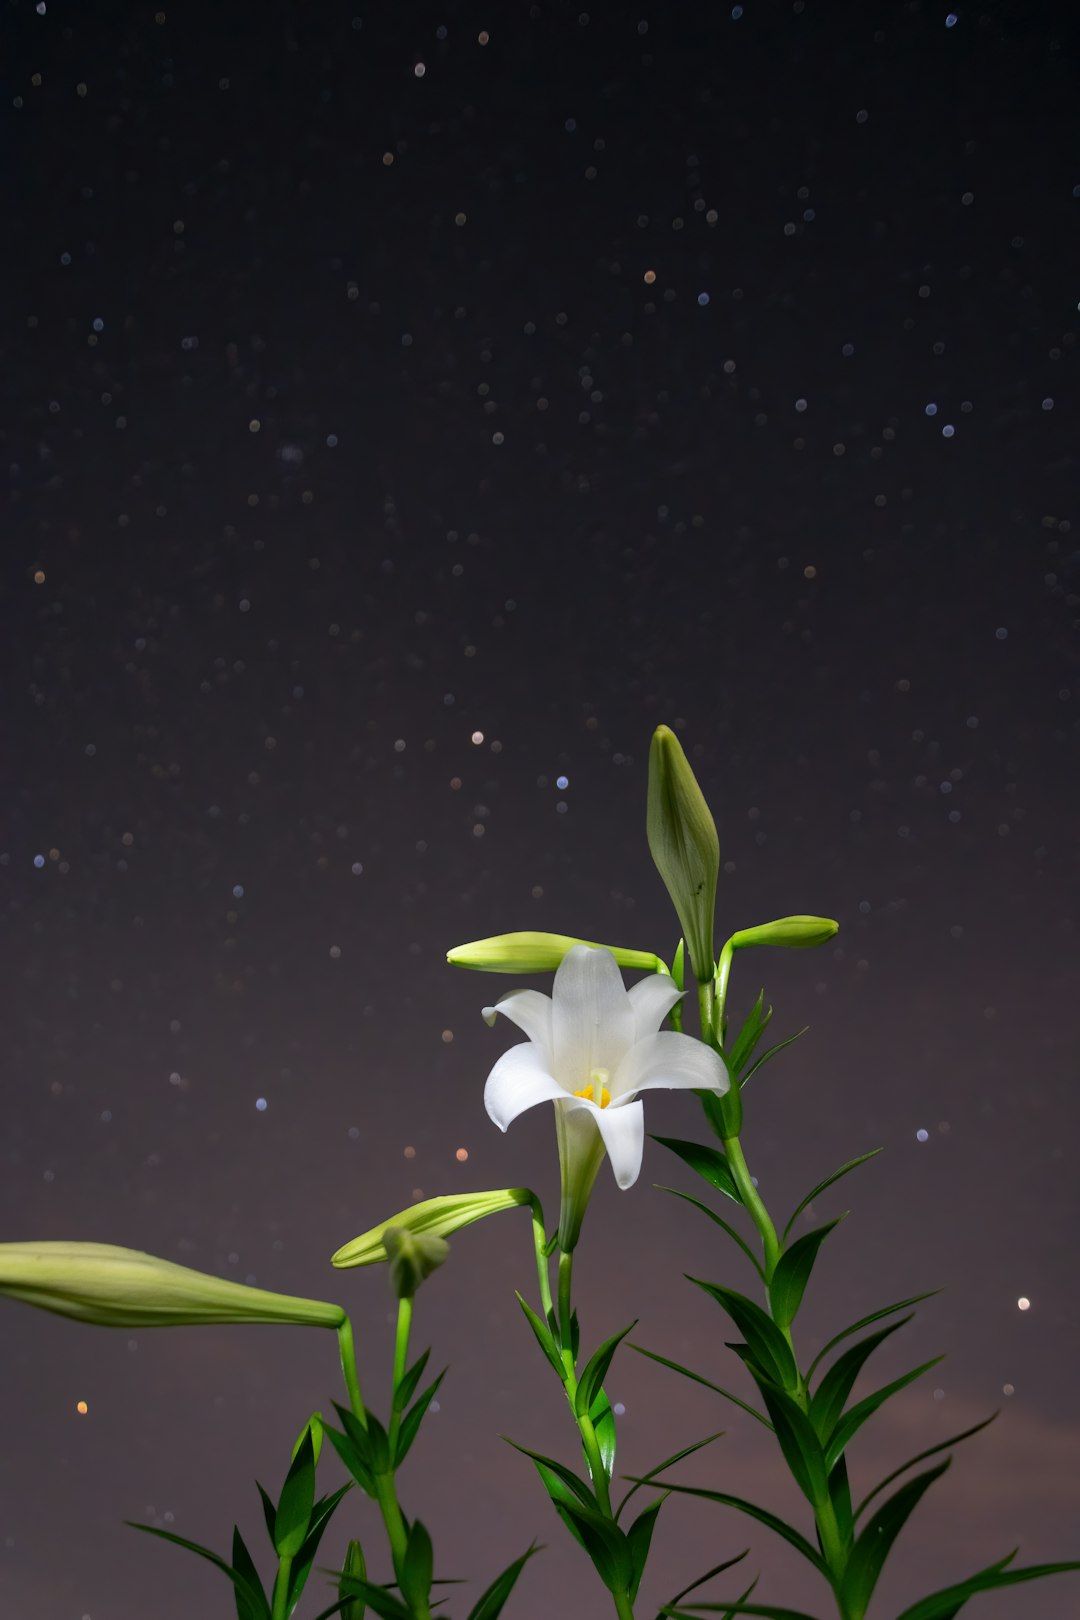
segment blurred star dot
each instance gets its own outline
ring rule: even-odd
[[[79,1400],[76,1404],[76,1411],[81,1415],[86,1415],[88,1411],[88,1403],[84,1400]]]
[[[416,1151],[415,1147],[411,1145],[407,1145],[403,1150],[403,1156],[408,1160],[413,1160],[416,1156]]]
[[[464,1148],[458,1148],[455,1153],[455,1159],[459,1162],[464,1162],[468,1160],[469,1156],[468,1150]]]
[[[569,779],[564,775],[559,775],[556,780],[556,787],[561,790],[566,790],[569,785]]]
[[[443,1043],[448,1044],[452,1042],[454,1038],[453,1031],[449,1029],[444,1029],[441,1034],[441,1039]]]
[[[336,960],[340,958],[342,954],[340,946],[335,945],[330,947],[329,954],[332,959]]]
[[[478,746],[482,744],[484,740],[484,733],[478,730],[471,733],[471,741],[474,745]]]
[[[924,1128],[919,1128],[916,1133],[916,1139],[920,1142],[924,1142],[928,1140],[929,1132]]]
[[[1015,1386],[1011,1383],[1005,1383],[1003,1386],[1003,1393],[1007,1396],[1011,1396],[1015,1391]]]
[[[1017,1308],[1021,1311],[1027,1311],[1030,1307],[1031,1302],[1027,1297],[1022,1296],[1017,1299]]]
[[[256,1110],[261,1112],[266,1111],[268,1105],[266,1099],[262,1097],[256,1099],[255,1106]]]

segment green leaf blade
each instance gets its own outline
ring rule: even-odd
[[[600,1391],[618,1346],[626,1336],[638,1324],[636,1320],[602,1343],[589,1360],[579,1378],[575,1395],[575,1412],[578,1417],[588,1414]]]
[[[880,1154],[884,1150],[879,1148],[852,1159],[818,1183],[797,1205],[785,1227],[783,1236],[784,1242],[798,1216],[824,1191],[847,1174]]]
[[[838,1218],[799,1237],[780,1257],[769,1285],[769,1296],[775,1324],[782,1329],[790,1326],[797,1313],[821,1246],[843,1217]]]
[[[742,1198],[724,1153],[695,1142],[652,1135],[651,1140],[670,1150],[709,1184],[736,1203],[742,1205]]]
[[[733,1290],[692,1277],[688,1278],[716,1300],[733,1320],[749,1346],[754,1358],[766,1373],[785,1390],[792,1391],[798,1387],[799,1375],[791,1348],[780,1329],[768,1314],[752,1300]]]
[[[468,1620],[497,1620],[526,1563],[542,1548],[534,1542],[527,1551],[506,1568],[485,1591],[470,1611]]]
[[[892,1547],[911,1514],[927,1490],[950,1466],[951,1458],[907,1482],[875,1513],[855,1542],[841,1583],[841,1600],[846,1606],[852,1620],[863,1620],[879,1576]]]
[[[274,1526],[274,1545],[280,1559],[293,1559],[300,1550],[307,1535],[314,1503],[315,1491],[315,1466],[312,1436],[310,1426],[303,1435],[287,1474],[276,1507]]]

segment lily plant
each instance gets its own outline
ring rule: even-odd
[[[397,1306],[392,1377],[380,1416],[363,1394],[352,1318],[363,1311],[362,1341],[375,1332],[382,1308],[369,1297],[355,1307],[252,1288],[128,1248],[63,1239],[0,1243],[0,1294],[93,1325],[127,1329],[273,1323],[334,1331],[343,1385],[335,1425],[317,1411],[304,1421],[275,1494],[259,1486],[269,1546],[258,1558],[235,1527],[227,1554],[153,1524],[135,1526],[208,1560],[229,1581],[238,1620],[289,1620],[305,1603],[315,1619],[443,1620],[452,1582],[436,1576],[433,1537],[404,1507],[398,1480],[446,1374],[425,1380],[431,1351],[411,1351],[416,1298],[451,1257],[451,1240],[478,1219],[527,1208],[536,1305],[517,1293],[525,1320],[565,1395],[580,1450],[577,1464],[511,1441],[532,1463],[556,1514],[595,1571],[619,1620],[635,1620],[658,1515],[670,1497],[698,1496],[782,1539],[805,1560],[817,1614],[759,1600],[756,1578],[737,1595],[707,1602],[686,1600],[750,1555],[726,1551],[672,1596],[646,1607],[677,1620],[704,1613],[823,1620],[820,1603],[841,1619],[952,1620],[979,1594],[1080,1569],[1077,1560],[1017,1567],[1012,1554],[888,1617],[876,1597],[880,1571],[912,1512],[949,1465],[953,1448],[984,1429],[993,1416],[899,1464],[854,1502],[848,1466],[848,1445],[886,1402],[936,1364],[932,1360],[856,1399],[854,1386],[874,1353],[929,1293],[865,1311],[805,1360],[795,1326],[818,1255],[840,1218],[806,1229],[804,1218],[831,1186],[876,1155],[873,1149],[818,1180],[780,1228],[758,1191],[742,1142],[747,1083],[806,1031],[761,1046],[773,1013],[761,990],[741,1020],[728,1023],[728,1001],[734,965],[754,948],[815,948],[836,935],[836,921],[802,913],[735,930],[715,949],[719,845],[714,818],[675,734],[662,725],[650,748],[646,825],[648,845],[683,934],[669,965],[657,951],[605,945],[588,936],[515,931],[458,946],[447,954],[452,965],[489,973],[554,976],[550,995],[530,985],[511,988],[482,1009],[489,1026],[501,1015],[527,1037],[496,1056],[482,1091],[485,1111],[503,1133],[522,1112],[545,1102],[554,1106],[560,1182],[560,1218],[550,1233],[538,1194],[523,1186],[426,1198],[338,1246],[330,1261],[336,1271],[382,1268]],[[742,1396],[662,1352],[629,1342],[633,1321],[584,1356],[572,1269],[593,1188],[605,1156],[620,1190],[638,1183],[645,1150],[644,1093],[658,1088],[692,1093],[710,1138],[652,1138],[704,1182],[709,1203],[682,1189],[664,1189],[706,1216],[752,1270],[753,1294],[693,1277],[736,1327]],[[622,1343],[768,1429],[805,1502],[803,1527],[741,1495],[666,1478],[682,1460],[720,1438],[715,1433],[682,1447],[645,1472],[629,1473],[616,1501],[616,1420],[606,1384]],[[498,1620],[538,1547],[534,1540],[473,1601],[466,1620]],[[315,1562],[345,1503],[356,1529],[330,1565]],[[321,1491],[317,1473],[336,1461],[339,1482]],[[696,1002],[697,1034],[684,1031],[686,1001]],[[548,1596],[544,1612],[570,1612]],[[645,975],[626,987],[623,972]]]

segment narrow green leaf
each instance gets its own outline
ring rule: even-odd
[[[768,1376],[787,1390],[798,1388],[799,1376],[791,1348],[781,1331],[765,1311],[752,1300],[733,1290],[695,1278],[688,1278],[716,1300],[733,1320],[745,1339],[755,1359]]]
[[[589,1412],[602,1386],[618,1345],[637,1324],[636,1318],[628,1327],[604,1341],[590,1358],[579,1378],[575,1394],[575,1412],[578,1417]]]
[[[766,1509],[738,1496],[697,1487],[683,1486],[660,1480],[654,1482],[658,1488],[671,1492],[690,1495],[732,1507],[768,1527],[802,1554],[818,1572],[828,1579],[828,1570],[822,1555],[799,1531]],[[625,1476],[637,1483],[633,1476]]]
[[[562,1480],[542,1463],[536,1462],[536,1469],[553,1505],[557,1510],[561,1507],[572,1508],[578,1499],[573,1492],[569,1490]],[[586,1543],[572,1518],[564,1518],[563,1522],[583,1549],[587,1551]]]
[[[430,1357],[430,1349],[424,1351],[414,1364],[403,1376],[395,1388],[392,1401],[392,1410],[400,1414],[409,1404],[415,1392]]]
[[[828,1492],[836,1517],[838,1526],[844,1543],[849,1547],[853,1539],[854,1521],[849,1481],[845,1457],[841,1456],[828,1475]]]
[[[383,1620],[413,1620],[413,1611],[404,1604],[388,1589],[358,1576],[343,1572],[337,1576],[339,1590],[344,1596],[361,1599]],[[340,1601],[322,1615],[318,1620],[325,1620],[325,1616],[340,1612],[341,1606]]]
[[[827,1443],[841,1415],[861,1369],[874,1350],[888,1337],[914,1319],[912,1313],[858,1342],[842,1355],[823,1377],[811,1400],[809,1412],[810,1418],[823,1443]]]
[[[713,1187],[741,1206],[742,1199],[724,1153],[704,1145],[681,1139],[651,1136],[651,1140],[669,1149]]]
[[[360,1455],[349,1435],[341,1433],[328,1425],[323,1430],[346,1468],[370,1497],[375,1495],[374,1477],[364,1458]]]
[[[528,1550],[511,1564],[485,1591],[470,1611],[468,1620],[497,1620],[515,1584],[528,1560],[542,1549],[537,1543],[533,1543]]]
[[[276,1508],[268,1493],[260,1483],[256,1481],[257,1488],[260,1494],[263,1512],[270,1541],[273,1545],[275,1534]]]
[[[346,1434],[373,1475],[389,1471],[390,1465],[389,1442],[387,1432],[371,1411],[367,1412],[363,1424],[350,1409],[334,1403]]]
[[[239,1585],[233,1586],[237,1606],[238,1620],[270,1620],[270,1606],[253,1560],[238,1527],[234,1526],[232,1546],[232,1563],[235,1573],[246,1582],[251,1594]]]
[[[828,1443],[826,1453],[828,1468],[832,1467],[846,1448],[855,1433],[886,1400],[943,1360],[945,1356],[937,1356],[868,1396],[851,1408],[838,1422]]]
[[[764,1008],[764,990],[762,989],[742,1025],[739,1033],[729,1051],[725,1052],[725,1059],[732,1073],[738,1076],[747,1063],[772,1016],[772,1007]]]
[[[313,1451],[313,1458],[316,1468],[321,1454],[323,1421],[321,1411],[317,1411],[312,1414],[304,1428],[298,1436],[292,1451],[292,1460],[296,1457],[306,1433],[310,1435]]]
[[[1004,1569],[1004,1559],[1000,1564],[929,1596],[903,1612],[897,1620],[949,1620],[968,1599],[978,1593],[1045,1578],[1054,1574],[1080,1571],[1080,1562],[1074,1561],[1027,1566],[1019,1569]]]
[[[315,1467],[313,1446],[310,1428],[305,1430],[283,1485],[276,1508],[274,1538],[275,1549],[279,1557],[291,1559],[298,1553],[306,1537],[314,1504],[315,1488]]]
[[[399,1431],[393,1466],[399,1468],[412,1446],[424,1417],[445,1376],[445,1368],[418,1398],[413,1406],[404,1414]]]
[[[779,1053],[795,1043],[799,1039],[808,1032],[810,1026],[805,1026],[789,1036],[773,1045],[760,1055],[741,1077],[739,1083],[743,1089],[753,1076]]]
[[[355,1487],[351,1479],[328,1496],[318,1499],[314,1505],[307,1536],[293,1563],[288,1591],[288,1605],[291,1611],[295,1608],[304,1589],[323,1535],[335,1510],[345,1495]]]
[[[801,1236],[781,1255],[768,1288],[774,1321],[781,1329],[790,1325],[798,1311],[808,1281],[822,1243],[844,1217],[838,1218]]]
[[[910,1468],[936,1454],[962,1442],[984,1429],[1000,1415],[999,1411],[969,1428],[920,1452],[890,1473],[864,1497],[854,1514],[854,1520],[858,1519],[872,1500],[893,1481]]]
[[[402,1594],[414,1610],[426,1605],[430,1594],[433,1575],[433,1549],[430,1535],[421,1521],[417,1518],[409,1528],[401,1576]]]
[[[820,1362],[841,1342],[873,1323],[910,1306],[920,1303],[943,1291],[938,1289],[898,1301],[869,1314],[844,1329],[828,1341],[811,1363],[806,1376],[809,1381]]]
[[[610,1481],[614,1463],[616,1443],[616,1428],[614,1414],[609,1400],[604,1390],[600,1389],[594,1399],[588,1415],[592,1421],[604,1468]]]
[[[772,1429],[770,1421],[748,1403],[733,1393],[714,1383],[697,1373],[668,1358],[631,1342],[628,1347],[722,1396],[755,1418],[767,1428]]]
[[[257,1589],[252,1587],[248,1579],[237,1570],[231,1567],[226,1560],[203,1546],[173,1533],[162,1530],[152,1526],[131,1521],[123,1521],[130,1526],[190,1551],[214,1565],[245,1595],[255,1612],[259,1612],[258,1607],[260,1596],[265,1604],[265,1596],[260,1585]]]
[[[587,1507],[578,1502],[565,1501],[561,1503],[556,1501],[554,1505],[560,1517],[573,1531],[586,1550],[604,1584],[613,1592],[627,1590],[632,1579],[632,1564],[626,1537],[623,1532],[595,1508]]]
[[[570,1469],[556,1460],[543,1454],[533,1451],[511,1440],[505,1436],[501,1436],[512,1447],[528,1457],[536,1464],[545,1468],[562,1482],[585,1507],[596,1508],[597,1502],[589,1486]]]
[[[721,1437],[723,1430],[681,1449],[641,1477],[640,1483],[632,1486],[625,1494],[615,1513],[616,1521],[621,1517],[622,1512],[633,1495],[644,1485],[651,1482],[656,1475]],[[689,1588],[677,1596],[682,1597]]]
[[[775,1385],[758,1379],[758,1385],[786,1461],[794,1479],[812,1506],[816,1506],[828,1492],[828,1477],[823,1452],[816,1433],[807,1416],[793,1399]]]
[[[643,1510],[626,1533],[632,1573],[629,1588],[629,1597],[632,1604],[636,1599],[649,1551],[656,1519],[666,1496],[660,1496]]]
[[[658,1190],[666,1191],[690,1203],[703,1212],[731,1238],[746,1256],[763,1282],[765,1273],[761,1264],[748,1244],[739,1233],[703,1202],[680,1190],[654,1183]]]
[[[545,1356],[563,1381],[565,1382],[566,1371],[552,1335],[547,1326],[528,1304],[521,1294],[517,1292],[516,1296],[530,1326]]]
[[[740,1596],[736,1601],[735,1607],[728,1607],[725,1612],[721,1620],[734,1620],[738,1612],[739,1605],[745,1604],[757,1586],[760,1577],[756,1577],[750,1585]]]
[[[856,1540],[844,1573],[840,1591],[841,1601],[852,1620],[863,1620],[879,1576],[892,1547],[915,1507],[929,1488],[950,1467],[951,1459],[947,1460],[907,1482],[877,1510]]]
[[[669,1601],[667,1607],[672,1608],[676,1605],[686,1596],[710,1579],[739,1563],[748,1556],[749,1549],[744,1549],[741,1553],[717,1565],[685,1587]],[[756,1580],[743,1596],[745,1598],[756,1584]]]
[[[879,1148],[852,1159],[817,1184],[797,1205],[784,1229],[783,1238],[785,1242],[792,1227],[798,1217],[819,1195],[849,1172],[877,1156],[884,1150]]]

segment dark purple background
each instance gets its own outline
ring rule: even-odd
[[[329,1252],[415,1195],[530,1182],[557,1208],[556,1143],[547,1109],[500,1136],[482,1111],[482,1081],[512,1032],[485,1030],[478,1009],[503,982],[447,969],[448,945],[503,929],[548,928],[670,953],[674,922],[644,845],[645,763],[655,723],[679,730],[716,812],[723,846],[719,935],[788,911],[819,911],[842,922],[829,948],[741,959],[730,1002],[737,1016],[766,982],[780,1034],[811,1021],[812,1034],[753,1083],[745,1143],[763,1192],[779,1214],[842,1159],[880,1144],[888,1151],[821,1204],[854,1212],[824,1255],[798,1330],[807,1349],[886,1299],[946,1286],[879,1355],[879,1381],[944,1349],[950,1359],[897,1399],[854,1449],[857,1491],[915,1450],[1004,1406],[915,1517],[882,1585],[877,1617],[1021,1544],[1024,1559],[1080,1555],[1077,1234],[1077,231],[1076,43],[1048,5],[845,4],[715,6],[393,5],[87,6],[8,6],[6,133],[20,194],[4,210],[3,451],[11,482],[4,541],[3,972],[7,1058],[3,1234],[119,1241],[260,1285],[342,1299],[355,1314],[367,1389],[385,1407],[390,1303],[382,1273],[331,1273]],[[170,1620],[233,1610],[219,1574],[121,1525],[145,1517],[225,1550],[234,1518],[261,1534],[253,1474],[276,1487],[304,1417],[337,1395],[332,1337],[281,1329],[100,1333],[10,1305],[0,1310],[0,1611],[21,1620]],[[576,1437],[512,1296],[532,1288],[527,1220],[515,1212],[466,1232],[417,1305],[417,1339],[452,1369],[400,1487],[435,1535],[439,1570],[484,1582],[539,1535],[507,1620],[592,1620],[608,1600],[506,1435],[574,1461]],[[604,1169],[579,1254],[580,1307],[589,1344],[641,1316],[637,1339],[744,1390],[719,1310],[682,1280],[684,1270],[748,1288],[747,1268],[704,1220],[651,1184],[698,1185],[652,1144],[639,1186],[621,1196]],[[609,1384],[625,1408],[618,1463],[632,1473],[719,1426],[727,1436],[681,1474],[805,1516],[764,1433],[724,1403],[625,1351]],[[828,1612],[795,1555],[724,1510],[673,1499],[663,1511],[639,1612],[749,1543],[763,1599]],[[1076,1577],[973,1604],[985,1620],[1075,1615]],[[369,1502],[351,1498],[325,1544],[328,1561],[357,1532],[387,1573]],[[652,1095],[650,1129],[694,1135],[704,1128],[691,1099]]]

